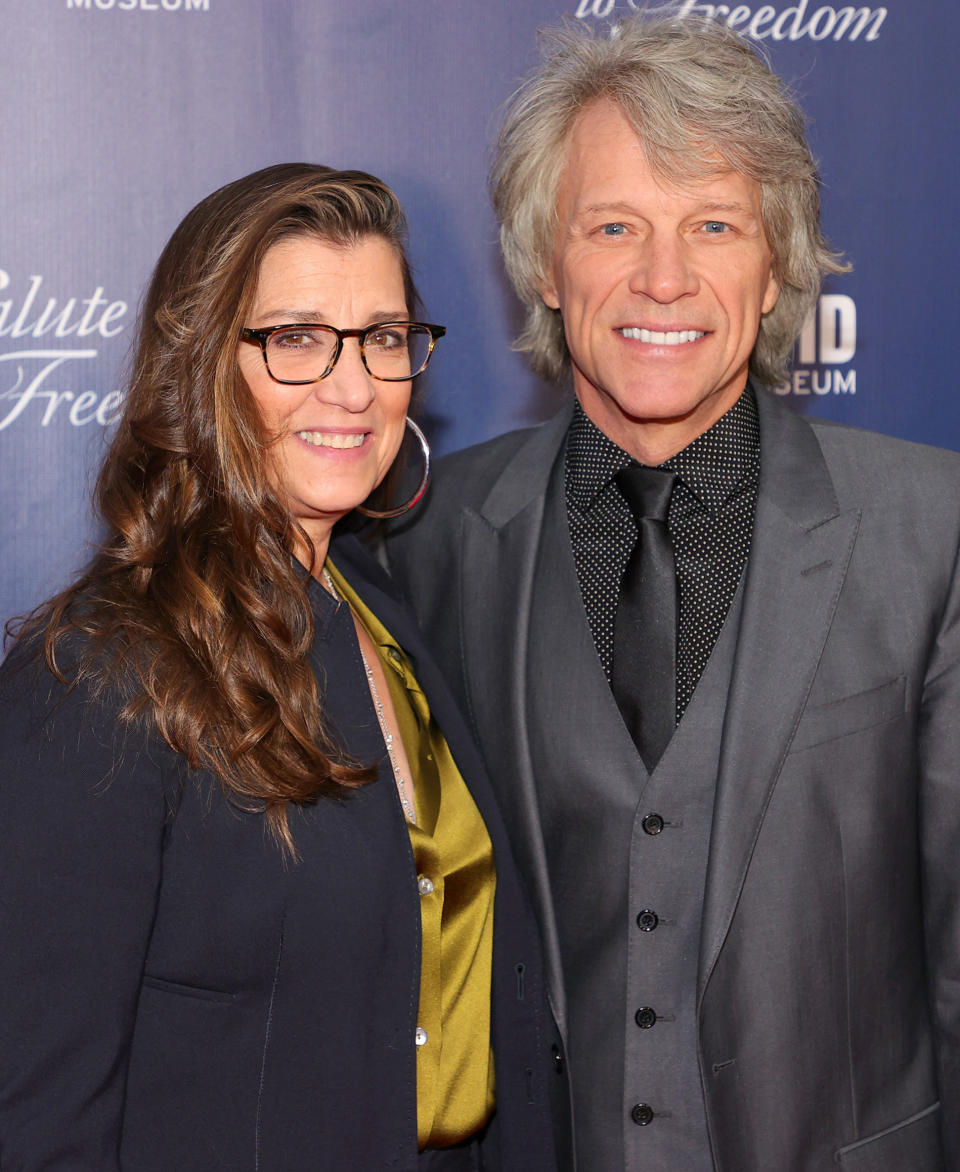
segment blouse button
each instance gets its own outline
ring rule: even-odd
[[[428,1039],[427,1031],[421,1027],[417,1027],[415,1033],[415,1042],[418,1047],[425,1045]]]
[[[420,875],[418,878],[418,887],[419,893],[423,896],[427,896],[433,893],[434,889],[434,884],[430,878],[424,875]]]

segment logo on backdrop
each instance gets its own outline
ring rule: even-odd
[[[788,6],[783,4],[707,3],[700,0],[672,0],[653,6],[642,0],[579,0],[575,13],[578,19],[602,19],[615,13],[642,9],[648,13],[664,16],[674,14],[678,20],[695,17],[719,22],[756,40],[794,41],[806,38],[816,41],[833,40],[876,41],[887,15],[886,7],[819,4],[814,0],[800,0]]]
[[[124,330],[128,306],[124,300],[109,301],[100,285],[90,295],[59,300],[43,292],[44,278],[32,274],[25,283],[14,281],[6,271],[0,268],[0,432],[18,422],[48,426],[57,419],[79,427],[93,422],[105,427],[116,419],[123,396],[119,391],[73,390],[82,379],[84,365],[98,356],[98,342],[114,338]],[[64,338],[83,339],[83,345],[71,349],[57,344]]]
[[[101,10],[111,10],[176,11],[210,11],[210,0],[66,0],[66,9]]]
[[[855,356],[857,336],[856,307],[852,298],[842,294],[822,294],[813,314],[808,318],[795,349],[793,369],[787,382],[775,388],[777,394],[803,396],[856,395],[856,370],[847,366]]]

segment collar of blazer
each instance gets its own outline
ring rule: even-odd
[[[755,386],[760,425],[761,467],[761,491],[798,524],[806,528],[837,514],[837,500],[819,443],[809,423],[769,391]],[[572,414],[572,402],[568,402],[551,419],[530,431],[489,491],[478,512],[495,528],[501,528],[531,503],[545,494],[554,462],[561,455]]]
[[[553,418],[530,431],[500,475],[493,484],[479,511],[481,516],[496,529],[502,528],[532,502],[544,498],[555,461],[562,452],[573,410],[572,401],[567,403]]]

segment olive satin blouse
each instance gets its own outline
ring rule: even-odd
[[[406,822],[417,868],[420,895],[422,948],[417,1040],[417,1092],[418,1144],[421,1149],[452,1146],[483,1128],[495,1106],[494,1064],[490,1043],[490,1022],[494,900],[496,879],[492,847],[486,827],[420,689],[405,653],[328,559],[326,566],[335,586],[373,641],[382,665],[413,778],[417,823]]]

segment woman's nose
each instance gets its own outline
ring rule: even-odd
[[[314,394],[322,402],[340,406],[351,412],[358,413],[364,411],[376,397],[375,382],[362,361],[359,338],[345,338],[339,356],[333,369],[329,375],[314,385]]]

